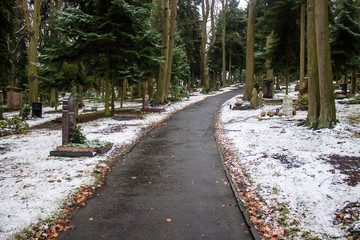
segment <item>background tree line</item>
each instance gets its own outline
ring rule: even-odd
[[[155,104],[164,104],[180,92],[185,92],[191,88],[200,87],[206,92],[241,81],[246,82],[245,97],[249,99],[253,88],[266,78],[286,80],[301,80],[301,92],[309,94],[309,107],[308,124],[314,127],[329,127],[336,122],[333,94],[332,79],[346,81],[350,72],[352,77],[351,92],[357,91],[356,73],[359,67],[360,36],[359,17],[359,0],[314,1],[298,0],[250,0],[247,9],[240,9],[236,0],[44,0],[9,0],[0,2],[1,22],[0,49],[0,86],[4,93],[9,86],[23,88],[26,102],[48,101],[56,107],[59,92],[70,91],[76,92],[81,96],[89,89],[95,89],[99,95],[104,95],[106,116],[115,110],[114,102],[116,98],[124,99],[129,90],[139,97],[149,94]],[[323,25],[328,33],[319,30]]]

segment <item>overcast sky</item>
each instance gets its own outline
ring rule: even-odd
[[[239,4],[239,8],[241,8],[245,9],[246,8],[248,3],[247,4],[247,0],[240,0]]]

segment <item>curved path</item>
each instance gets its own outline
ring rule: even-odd
[[[222,103],[240,92],[237,90],[209,98],[185,110],[178,112],[162,125],[156,128],[140,141],[126,157],[126,161],[121,161],[108,176],[106,183],[99,195],[87,202],[87,206],[79,210],[72,219],[72,224],[75,228],[62,233],[58,239],[94,239],[159,240],[164,239],[175,240],[182,239],[186,240],[197,239],[232,240],[232,239],[243,240],[252,239],[250,231],[238,207],[233,193],[227,182],[214,137],[214,119]],[[93,221],[88,220],[93,217]]]

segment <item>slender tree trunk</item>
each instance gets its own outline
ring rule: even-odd
[[[307,80],[305,78],[305,28],[306,8],[305,4],[302,4],[301,7],[301,24],[300,43],[300,81],[299,100],[301,100],[302,95],[307,92],[308,84]]]
[[[222,82],[221,86],[225,86],[226,82],[226,37],[226,14],[227,4],[227,0],[223,0],[221,1],[222,7],[222,33],[221,37],[222,41]]]
[[[106,60],[105,67],[105,116],[110,116],[110,107],[109,103],[110,99],[110,64],[110,56],[111,55],[107,54],[108,55]]]
[[[171,11],[170,22],[169,41],[168,61],[168,63],[167,72],[165,90],[165,100],[167,100],[167,95],[168,97],[169,92],[171,77],[172,67],[173,57],[173,53],[175,42],[176,23],[177,5],[177,0],[171,0]]]
[[[215,0],[212,0],[210,10],[211,27],[212,33],[212,39],[208,48],[205,55],[204,69],[203,74],[203,89],[205,89],[209,87],[210,86],[209,81],[209,65],[210,55],[215,44],[216,40],[215,27],[214,10]]]
[[[329,34],[328,11],[328,0],[316,0],[315,9],[315,20],[316,38],[317,44],[318,66],[319,76],[320,98],[321,110],[320,108],[319,128],[329,128],[336,124],[336,113],[334,95],[333,80],[331,62],[330,43]]]
[[[130,101],[133,102],[134,100],[134,89],[133,91],[134,87],[132,84],[130,87]]]
[[[31,19],[27,12],[25,14],[25,19],[28,29],[33,33],[30,34],[28,50],[28,70],[29,92],[29,104],[33,103],[38,101],[38,82],[37,69],[34,63],[38,63],[37,57],[38,53],[37,48],[38,50],[38,39],[40,30],[40,26],[41,14],[40,16],[42,0],[34,0],[33,4],[33,10],[31,15]],[[22,0],[23,8],[24,10],[28,11],[27,0]]]
[[[55,101],[56,95],[55,97],[56,93],[55,95],[56,91],[56,89],[55,88],[51,88],[51,91],[50,104],[51,107],[55,107],[55,105],[56,99]]]
[[[255,33],[255,19],[257,0],[250,0],[249,4],[248,23],[247,39],[246,56],[246,79],[244,97],[246,100],[250,100],[252,96],[252,91],[254,87],[254,45],[255,39],[254,41]]]
[[[147,78],[147,86],[149,98],[152,99],[153,95],[153,79],[150,73]]]
[[[209,4],[209,0],[202,0],[201,8],[202,10],[202,17],[201,38],[201,50],[200,61],[201,67],[200,65],[201,74],[201,78],[200,76],[201,82],[201,87],[205,89],[206,88],[208,88],[209,83],[205,81],[205,77],[204,75],[205,71],[206,53],[207,33],[207,24],[210,8]]]
[[[352,70],[351,86],[351,94],[355,94],[356,92],[357,74],[356,70]]]
[[[157,90],[155,98],[156,103],[164,103],[165,97],[165,92],[166,80],[168,64],[169,41],[169,0],[163,0],[163,20],[162,47],[161,54],[164,58],[164,63],[163,61],[160,65],[159,76],[157,82]]]
[[[267,58],[266,61],[267,77],[266,75],[267,79],[273,79],[274,81],[274,72],[272,68],[271,67],[271,59],[269,58]],[[271,33],[267,38],[266,44],[266,48],[267,52],[271,49],[273,41],[273,33]]]
[[[229,58],[229,81],[228,86],[230,86],[232,82],[232,70],[231,72],[232,64],[232,58],[231,53],[230,51]]]
[[[115,90],[115,82],[114,75],[115,74],[111,73],[111,114],[113,115],[115,112],[115,101],[116,97]]]
[[[307,41],[308,63],[308,106],[307,123],[313,128],[317,128],[318,123],[318,119],[320,115],[320,98],[319,81],[318,68],[316,39],[315,22],[315,0],[307,0]]]

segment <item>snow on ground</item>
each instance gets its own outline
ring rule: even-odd
[[[360,157],[360,138],[353,135],[360,132],[359,124],[354,125],[349,123],[347,117],[355,114],[360,115],[360,105],[345,105],[337,104],[337,118],[341,121],[332,129],[312,130],[304,126],[296,126],[300,121],[306,119],[307,111],[298,111],[296,115],[291,117],[266,117],[260,120],[256,117],[263,111],[274,111],[282,105],[264,105],[261,109],[251,110],[230,110],[229,104],[234,105],[240,96],[228,100],[223,106],[220,115],[221,126],[225,144],[231,148],[235,156],[228,165],[232,167],[231,172],[242,172],[244,176],[247,176],[250,183],[250,189],[254,190],[269,210],[277,208],[283,203],[287,206],[290,211],[288,215],[287,223],[296,220],[290,228],[299,228],[303,232],[311,233],[310,236],[318,236],[322,239],[337,237],[344,239],[345,234],[341,228],[333,224],[336,214],[340,209],[344,208],[347,203],[360,201],[360,184],[353,186],[347,185],[346,176],[326,161],[328,155],[353,156]],[[264,216],[258,216],[263,219],[263,226],[267,224],[274,226],[278,225],[276,216]],[[304,239],[297,234],[287,239]],[[293,99],[297,97],[292,93]]]
[[[34,130],[25,135],[14,135],[0,138],[0,239],[11,239],[12,235],[39,221],[48,219],[57,214],[63,202],[83,185],[89,185],[95,182],[95,178],[91,173],[106,160],[108,156],[97,156],[93,158],[84,157],[78,158],[50,157],[49,152],[61,144],[61,130]],[[135,141],[142,129],[165,119],[175,112],[210,96],[194,93],[189,99],[166,106],[166,112],[146,114],[142,120],[118,121],[111,118],[105,118],[81,124],[84,133],[88,140],[97,139],[112,142],[119,147]],[[33,126],[60,117],[61,113],[47,113],[53,109],[43,107],[43,118],[28,119],[29,126]],[[102,130],[119,126],[121,130],[110,133]],[[86,102],[86,107],[96,106],[100,110],[101,104],[94,102],[90,103]],[[232,90],[231,86],[214,94],[220,94]],[[123,107],[141,106],[141,104],[127,103]],[[5,117],[10,117],[19,112],[5,113]]]

